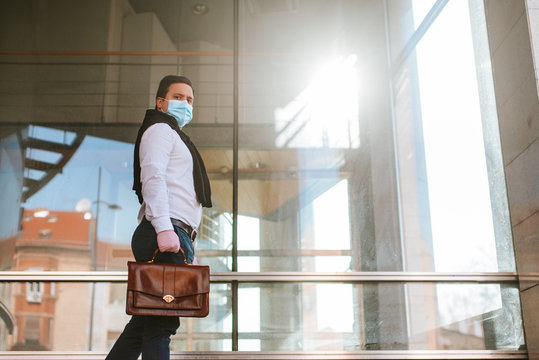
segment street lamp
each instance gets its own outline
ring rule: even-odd
[[[84,212],[84,219],[92,221],[91,227],[92,233],[90,239],[90,250],[91,270],[97,270],[97,254],[98,232],[98,221],[101,204],[106,205],[108,209],[116,211],[123,208],[117,204],[111,204],[103,200],[97,200],[92,202],[88,199],[84,198],[77,203],[76,210],[79,211]],[[94,320],[95,298],[95,291],[96,283],[92,281],[91,290],[90,319],[89,329],[88,350],[91,351],[93,344],[93,330]],[[96,210],[95,217],[92,217],[91,207],[95,204],[96,206]],[[99,199],[100,194],[98,190],[98,199]]]
[[[111,204],[103,200],[96,200],[91,203],[91,205],[96,205],[96,212],[94,220],[94,225],[91,248],[91,260],[92,270],[97,270],[97,255],[98,233],[98,222],[100,211],[100,205],[102,204],[106,205],[108,209],[116,211],[122,209],[120,205],[115,204]],[[91,217],[91,211],[90,213],[90,219]],[[86,212],[85,215],[86,217]]]

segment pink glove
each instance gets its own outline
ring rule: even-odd
[[[158,233],[157,236],[157,241],[160,252],[170,252],[177,253],[180,249],[180,244],[179,239],[176,233],[172,230],[166,230]]]

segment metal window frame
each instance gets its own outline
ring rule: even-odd
[[[520,281],[539,282],[539,273],[518,274],[514,272],[439,273],[433,272],[345,272],[341,273],[293,272],[215,272],[210,274],[210,282],[215,283],[229,283],[236,282],[240,283],[295,282],[352,283],[375,282],[399,282],[460,283],[516,283]],[[43,281],[48,282],[127,282],[127,271],[0,271],[0,282],[39,282]]]
[[[450,0],[437,0],[417,28],[398,55],[394,62],[390,64],[391,67],[390,72],[393,78],[402,65],[410,55],[414,52],[417,45],[434,22]],[[386,15],[387,13],[387,3],[385,3]],[[387,34],[389,37],[389,32]]]
[[[244,283],[343,283],[350,284],[373,283],[426,283],[485,284],[517,284],[521,276],[514,272],[494,273],[453,273],[399,272],[365,272],[331,273],[274,272],[252,273],[217,272],[210,275],[212,283],[230,283],[238,285]],[[351,351],[258,351],[238,351],[237,347],[229,351],[213,351],[175,352],[171,353],[171,359],[207,359],[226,360],[230,359],[241,360],[260,359],[293,360],[392,359],[528,359],[527,350],[472,350],[468,351],[450,350],[377,350]],[[127,271],[1,271],[0,282],[46,281],[51,282],[85,282],[89,283],[102,282],[121,283],[127,281]],[[0,351],[0,359],[21,360],[35,360],[39,359],[56,360],[78,360],[103,359],[107,354],[106,352],[84,351],[31,351]],[[526,281],[539,281],[539,273],[526,273]]]
[[[256,359],[293,360],[331,360],[354,359],[423,359],[427,360],[434,359],[528,359],[527,351],[518,350],[479,350],[475,351],[435,350],[412,350],[408,351],[402,350],[368,350],[364,351],[333,351],[323,352],[301,351],[227,351],[171,352],[171,360],[187,359],[196,360],[208,359],[223,360],[252,360]],[[14,351],[8,352],[4,351],[0,353],[0,360],[4,359],[35,360],[39,359],[56,360],[83,360],[104,359],[107,354],[106,352],[76,352],[54,351],[49,352],[41,351]]]

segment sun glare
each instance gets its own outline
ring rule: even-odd
[[[358,116],[359,96],[357,62],[357,57],[354,53],[348,56],[341,56],[322,66],[314,73],[311,83],[294,99],[284,106],[276,109],[274,113],[277,133],[276,144],[277,148],[298,148],[302,147],[319,148],[359,148],[359,125]]]

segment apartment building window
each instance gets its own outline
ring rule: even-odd
[[[25,344],[32,345],[40,345],[40,330],[41,320],[39,316],[27,316],[24,320],[24,340]]]
[[[27,283],[26,284],[26,300],[30,303],[34,303],[38,304],[41,303],[43,296],[44,288],[44,284],[41,282],[29,282]]]

